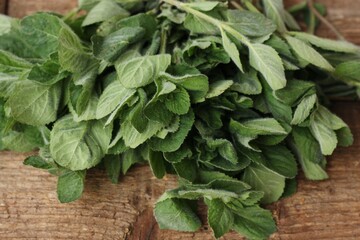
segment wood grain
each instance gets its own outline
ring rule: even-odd
[[[21,165],[25,155],[2,151],[0,155],[0,239],[100,239],[153,240],[198,239],[205,240],[212,239],[210,229],[205,224],[197,233],[183,233],[159,230],[152,213],[153,205],[162,192],[177,185],[174,176],[168,176],[162,180],[155,179],[147,166],[139,166],[135,168],[116,185],[111,184],[102,170],[90,170],[87,176],[85,192],[83,198],[71,204],[59,204],[56,197],[56,178],[43,171]],[[298,194],[270,206],[278,223],[278,232],[271,239],[301,240],[306,239],[360,239],[360,124],[358,120],[360,113],[360,106],[358,102],[335,103],[334,109],[351,127],[355,135],[355,144],[349,148],[339,148],[329,160],[328,170],[330,177],[328,181],[316,182],[307,181],[300,175]],[[360,0],[344,0],[340,1],[330,0],[321,0],[331,8],[329,18],[349,40],[360,44],[360,29],[356,24],[360,23]],[[9,0],[9,14],[20,17],[38,10],[49,10],[63,12],[75,6],[76,0],[53,1],[31,0]],[[229,233],[222,239],[241,239],[236,233]],[[206,218],[206,209],[200,205],[199,212],[204,221]],[[322,36],[332,36],[324,28],[319,30]],[[286,2],[290,4],[298,0],[291,0]]]
[[[47,1],[39,0],[8,0],[9,2],[8,11],[7,13],[12,16],[17,17],[22,17],[38,11],[54,11],[60,13],[65,13],[70,10],[76,7],[77,5],[77,0],[45,0]]]
[[[360,0],[317,0],[313,2],[323,3],[327,8],[327,18],[346,39],[360,45]],[[335,38],[335,34],[331,32],[323,25],[318,29],[317,34],[324,37]],[[294,4],[303,1],[301,0],[285,0],[285,5],[288,7]]]
[[[6,4],[7,0],[0,0],[0,13],[5,13]]]

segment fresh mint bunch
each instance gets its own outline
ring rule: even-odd
[[[160,179],[166,174],[177,174],[180,187],[164,193],[156,203],[154,213],[160,228],[184,231],[197,231],[202,224],[196,213],[196,203],[200,198],[208,207],[208,221],[216,239],[233,229],[249,239],[264,239],[277,230],[270,211],[261,207],[295,192],[298,167],[309,180],[326,180],[326,156],[331,155],[337,146],[350,146],[353,138],[347,125],[326,108],[327,97],[351,95],[360,90],[360,48],[348,42],[325,39],[301,31],[293,17],[284,8],[281,0],[262,0],[257,6],[246,0],[236,9],[229,8],[227,2],[207,1],[179,1],[173,0],[153,1],[79,0],[79,8],[65,16],[49,13],[37,13],[20,20],[0,15],[0,148],[22,152],[40,148],[39,154],[26,159],[24,164],[44,169],[58,177],[58,197],[61,202],[71,202],[81,197],[87,169],[98,166],[105,168],[112,182],[117,183],[120,174],[124,174],[136,163],[148,163],[154,175]]]

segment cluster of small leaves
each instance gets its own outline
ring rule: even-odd
[[[203,199],[208,208],[208,221],[216,239],[232,229],[251,239],[264,239],[277,229],[270,212],[260,207],[296,191],[295,179],[299,165],[308,179],[321,180],[328,177],[325,171],[326,159],[338,145],[347,146],[352,143],[352,135],[347,125],[323,105],[324,92],[339,86],[353,92],[360,88],[360,49],[351,43],[320,38],[300,31],[296,21],[284,8],[281,0],[261,0],[259,7],[246,0],[245,9],[230,9],[226,2],[206,1],[179,2],[174,0],[155,1],[79,0],[79,10],[86,10],[86,15],[78,15],[76,10],[65,17],[50,13],[38,13],[19,20],[0,15],[0,148],[23,152],[40,147],[39,155],[27,158],[24,164],[44,169],[58,177],[58,197],[61,202],[71,202],[82,196],[86,169],[102,165],[114,183],[134,164],[148,162],[155,177],[161,178],[167,173],[179,175],[179,187],[165,193],[157,202],[154,213],[160,227],[184,231],[196,231],[202,225],[196,213],[196,200]]]

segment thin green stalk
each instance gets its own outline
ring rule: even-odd
[[[239,40],[241,42],[250,48],[251,46],[249,39],[222,21],[219,20],[209,16],[203,13],[188,6],[184,3],[174,0],[163,0],[163,1],[180,9],[195,16],[204,20],[214,25],[220,29],[222,29],[229,33]]]
[[[259,13],[261,12],[253,5],[251,1],[247,0],[243,0],[243,2],[247,9],[252,12]]]

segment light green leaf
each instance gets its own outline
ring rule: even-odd
[[[268,204],[277,201],[281,196],[284,190],[285,184],[285,179],[284,177],[265,167],[260,165],[253,164],[245,169],[242,180],[250,185],[254,189],[258,191],[264,191],[264,196],[261,201],[264,204]]]
[[[321,122],[314,120],[316,119],[311,119],[310,122],[310,128],[313,135],[319,143],[320,145],[321,150],[324,155],[331,155],[335,149],[338,143],[336,133],[330,128]]]
[[[187,90],[190,96],[192,102],[195,103],[200,102],[205,100],[205,97],[209,89],[209,84],[207,76],[202,74],[186,74],[182,76],[173,76],[169,74],[165,73],[161,73],[160,77],[177,85],[181,86]]]
[[[139,27],[143,28],[145,30],[144,39],[151,39],[157,29],[158,24],[157,26],[156,18],[151,14],[143,13],[141,13],[128,17],[121,20],[116,23],[116,28],[118,29],[128,27],[136,28]]]
[[[295,110],[293,118],[291,122],[292,125],[297,125],[301,123],[306,120],[306,119],[310,114],[311,111],[314,107],[317,100],[317,98],[316,94],[311,94],[313,95],[308,96],[303,99],[302,100]]]
[[[319,163],[324,159],[323,155],[322,155],[320,146],[318,142],[314,138],[309,130],[305,128],[298,128],[293,128],[292,135],[293,139],[292,148],[297,158],[300,163],[306,178],[312,180],[323,180],[328,178],[328,175]]]
[[[0,35],[6,34],[6,33],[10,32],[11,28],[11,24],[12,18],[8,16],[1,14],[0,15]]]
[[[181,231],[195,231],[199,229],[201,225],[201,221],[200,220],[193,211],[189,205],[186,200],[174,199],[166,199],[156,203],[154,211],[155,217],[159,225],[160,229],[169,229]]]
[[[318,52],[313,48],[303,41],[290,36],[285,37],[287,41],[296,54],[302,59],[306,61],[307,63],[312,64],[320,68],[331,72],[335,70],[334,69],[328,61]]]
[[[71,115],[67,115],[56,122],[51,132],[50,149],[51,154],[56,162],[60,165],[74,171],[87,169],[92,167],[99,163],[106,153],[111,139],[112,126],[104,127],[104,121],[75,122]]]
[[[360,86],[360,61],[347,61],[349,62],[344,62],[339,64],[336,68],[335,72],[335,76],[346,82],[356,86]]]
[[[207,1],[205,2],[195,2],[187,3],[186,5],[192,8],[200,11],[204,11],[205,12],[210,11],[217,7],[217,6],[221,3],[216,1],[210,2],[211,1]]]
[[[59,56],[59,62],[62,68],[73,73],[77,73],[83,71],[81,70],[87,69],[89,65],[91,65],[94,60],[89,53],[85,51],[80,39],[71,29],[65,27],[61,29],[59,36],[59,48],[58,52]]]
[[[227,16],[228,20],[227,24],[242,34],[246,36],[253,37],[260,37],[267,36],[271,34],[276,30],[276,26],[270,19],[266,18],[263,14],[247,11],[242,11],[231,9],[227,10]]]
[[[42,140],[41,132],[36,128],[31,126],[27,126],[21,131],[10,131],[6,133],[5,133],[1,136],[1,131],[0,134],[2,144],[2,148],[12,151],[21,152],[28,152],[38,148],[44,145],[43,138]]]
[[[32,81],[26,80],[17,83],[13,93],[7,102],[7,105],[10,109],[10,113],[13,118],[18,121],[29,125],[33,125],[38,126],[42,125],[47,124],[56,120],[57,114],[58,109],[61,96],[61,88],[62,84],[58,83],[54,85],[41,85]]]
[[[132,166],[135,164],[143,161],[143,159],[140,155],[138,151],[133,149],[130,149],[126,151],[122,154],[122,173],[125,175],[131,167]]]
[[[180,115],[186,114],[189,111],[191,103],[190,102],[190,97],[188,93],[184,88],[180,87],[174,91],[166,96],[166,97],[164,101],[166,108],[173,113]]]
[[[150,147],[155,151],[169,152],[173,152],[179,149],[187,136],[193,125],[195,116],[192,110],[190,110],[187,114],[180,116],[180,125],[178,131],[171,133],[168,134],[165,139],[156,138],[152,138],[150,142]]]
[[[257,76],[257,72],[253,69],[251,69],[248,73],[244,73],[238,72],[235,77],[234,83],[231,87],[232,90],[248,95],[260,94],[262,90],[262,86]]]
[[[191,30],[189,31],[193,34],[203,34],[214,35],[219,33],[219,28],[211,23],[205,21],[197,16],[192,14],[187,14],[185,18],[185,20],[183,24],[186,29]]]
[[[244,129],[248,130],[249,134],[264,135],[278,135],[287,134],[287,133],[283,127],[279,124],[279,122],[272,118],[258,118],[260,119],[255,119],[244,121],[241,123],[244,128]]]
[[[121,135],[122,135],[125,142],[125,145],[131,148],[135,148],[137,147],[153,136],[164,127],[165,127],[163,123],[158,122],[150,120],[149,121],[144,131],[140,133],[136,129],[131,123],[128,119],[121,124],[121,130],[120,128]]]
[[[117,64],[116,68],[119,79],[123,85],[127,88],[136,88],[141,87],[147,85],[153,81],[159,74],[161,72],[165,71],[171,62],[171,56],[167,54],[161,54],[159,55],[147,56],[137,57],[123,63]]]
[[[233,85],[234,82],[231,80],[221,80],[219,81],[215,81],[214,83],[210,84],[208,94],[207,92],[206,98],[213,98],[221,95],[222,94]]]
[[[116,109],[119,111],[121,107],[125,105],[128,100],[136,93],[136,89],[131,89],[125,88],[119,81],[115,81],[113,82],[107,86],[100,97],[97,107],[96,114],[96,119],[100,119],[108,115],[114,111]]]
[[[235,64],[240,70],[242,72],[244,72],[242,64],[240,58],[240,54],[236,46],[228,37],[225,31],[221,28],[220,28],[222,39],[222,41],[223,47],[232,60]]]
[[[101,1],[91,9],[87,15],[82,24],[82,27],[88,26],[93,24],[96,23],[102,22],[110,18],[115,16],[120,15],[124,17],[129,16],[129,12],[124,9],[119,5],[115,2],[111,0],[104,0],[106,1]]]
[[[105,37],[95,35],[91,38],[93,51],[94,56],[99,59],[107,61],[112,63],[118,59],[121,54],[127,50],[129,45],[141,40],[145,32],[143,28],[139,27],[124,27],[117,31],[110,34]]]
[[[262,3],[264,4],[264,8],[266,16],[272,20],[274,21],[274,22],[277,26],[279,31],[282,32],[286,32],[286,27],[284,21],[285,16],[284,13],[284,9],[283,0],[263,0]]]
[[[61,203],[66,203],[74,201],[80,198],[83,192],[84,188],[85,175],[85,171],[68,171],[58,177],[57,190],[58,198]]]
[[[276,51],[272,48],[268,46],[263,44],[256,43],[249,46],[250,61],[250,65],[260,72],[264,78],[273,90],[277,90],[285,87],[286,83],[284,68],[281,59]]]
[[[351,43],[346,41],[328,39],[319,37],[305,32],[291,32],[290,34],[296,38],[301,40],[305,42],[308,42],[313,45],[320,48],[327,50],[338,52],[350,53],[359,52],[360,48],[354,44]]]
[[[52,14],[46,13],[39,13],[26,17],[21,20],[21,30],[23,41],[25,41],[28,48],[31,48],[31,52],[34,52],[33,58],[38,56],[42,58],[47,58],[53,53],[57,51],[58,47],[58,39],[60,31],[65,24],[56,16]]]

